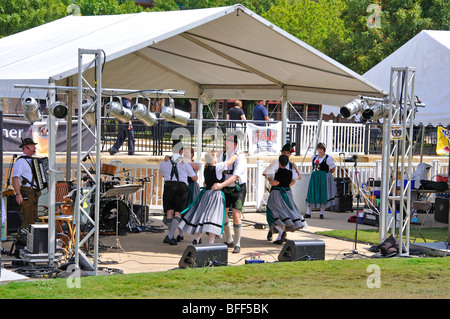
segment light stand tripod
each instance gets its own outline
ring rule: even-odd
[[[357,249],[357,243],[358,225],[359,205],[361,196],[360,194],[359,175],[358,177],[357,160],[358,159],[357,155],[353,155],[352,157],[344,159],[344,163],[347,162],[354,162],[357,192],[356,196],[357,200],[356,215],[355,226],[355,230],[354,247],[351,253],[347,253],[343,255],[347,257],[345,259],[350,258],[356,255],[365,256],[361,254],[360,254]]]

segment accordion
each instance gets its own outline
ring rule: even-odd
[[[48,187],[48,176],[47,172],[49,167],[48,164],[48,160],[47,156],[42,158],[32,158],[31,162],[32,170],[37,186],[38,190],[42,190]]]

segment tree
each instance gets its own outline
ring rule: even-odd
[[[74,0],[76,1],[64,0],[60,1],[56,0],[0,0],[0,37],[11,35],[64,17],[73,13],[69,10],[69,5],[74,4],[78,6],[82,15],[102,15],[113,14],[134,13],[144,11],[142,7],[136,5],[133,0]]]
[[[262,16],[284,30],[317,49],[327,54],[326,39],[333,38],[342,39],[344,34],[344,24],[340,17],[341,13],[345,6],[343,0],[319,0],[315,1],[307,0],[279,0]]]

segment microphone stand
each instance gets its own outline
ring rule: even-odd
[[[357,200],[357,204],[356,211],[357,211],[356,215],[355,228],[354,247],[351,253],[345,253],[344,256],[346,256],[346,259],[352,257],[356,255],[364,256],[365,255],[359,253],[357,249],[357,243],[358,223],[359,208],[360,198],[360,192],[359,179],[357,165],[357,155],[352,155],[354,156],[350,159],[344,159],[344,161],[350,162],[354,162],[355,172],[356,182],[357,192],[356,196]]]

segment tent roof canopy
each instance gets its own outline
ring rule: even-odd
[[[358,95],[385,96],[384,91],[359,75],[274,25],[241,5],[227,7],[165,12],[151,12],[106,16],[69,16],[11,36],[0,39],[0,95],[6,97],[20,97],[24,89],[13,89],[14,84],[47,84],[50,78],[58,85],[77,85],[78,59],[78,49],[102,49],[107,57],[102,76],[102,87],[107,88],[130,89],[174,89],[186,91],[186,97],[197,98],[202,91],[208,93],[214,98],[243,99],[281,99],[284,89],[288,100],[300,102],[334,105],[342,105]]]

